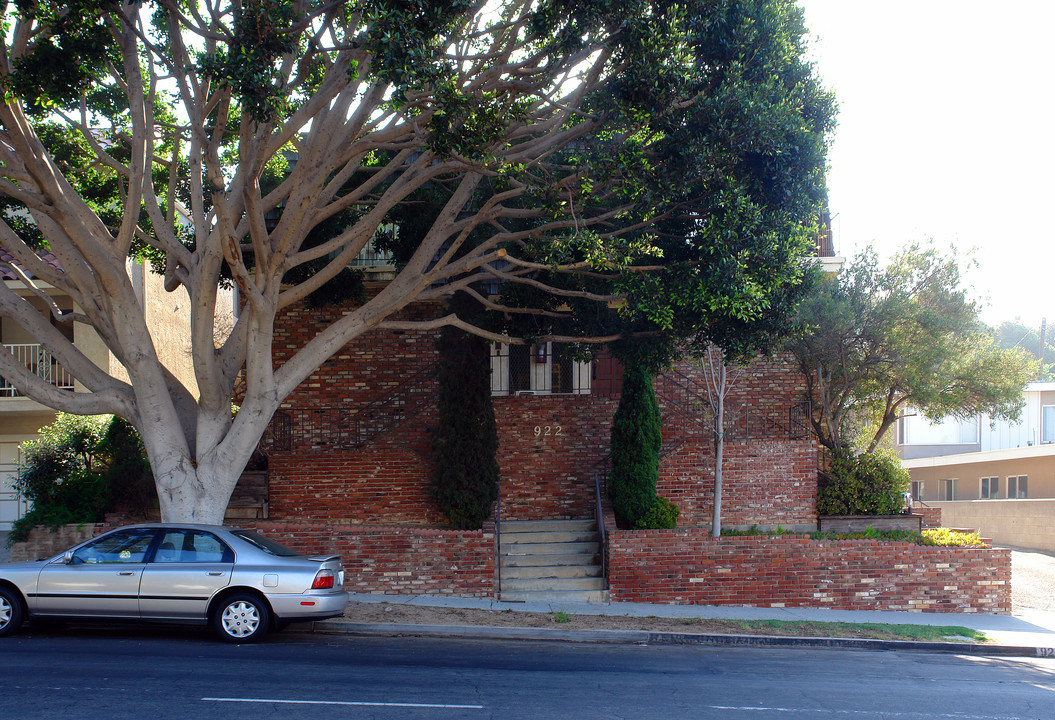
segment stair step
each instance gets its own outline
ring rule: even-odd
[[[564,578],[597,578],[602,577],[602,569],[600,565],[592,564],[582,564],[578,565],[550,565],[528,566],[506,566],[502,573],[503,582],[507,579],[540,579],[547,578],[551,579]]]
[[[581,553],[525,555],[508,555],[503,553],[500,558],[500,566],[505,567],[541,567],[564,566],[595,566],[596,553],[587,554]]]
[[[503,590],[500,595],[500,600],[512,602],[567,602],[604,603],[608,602],[610,596],[608,590],[580,591],[508,591]]]
[[[527,543],[561,543],[584,542],[596,542],[598,538],[597,530],[583,530],[579,531],[551,531],[507,533],[503,531],[501,535],[502,545],[508,545]]]
[[[510,578],[502,577],[502,592],[539,591],[564,592],[569,591],[600,591],[605,590],[605,582],[603,578]]]
[[[526,543],[516,543],[508,544],[502,541],[501,548],[502,556],[525,555],[554,555],[577,554],[596,554],[599,550],[600,542],[560,542]]]
[[[590,518],[585,520],[560,520],[526,521],[507,520],[501,522],[501,533],[568,531],[578,531],[596,529],[596,522]]]

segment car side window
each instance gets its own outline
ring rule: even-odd
[[[189,530],[166,530],[163,535],[154,559],[154,563],[210,563],[233,562],[233,552],[213,534],[205,531]]]
[[[142,563],[155,534],[155,530],[151,528],[130,528],[105,535],[78,549],[72,556],[72,564],[123,563]]]

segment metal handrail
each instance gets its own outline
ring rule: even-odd
[[[500,599],[501,595],[502,575],[501,552],[501,502],[502,488],[501,475],[499,475],[497,496],[495,514],[495,551],[496,573],[496,593],[495,598]]]
[[[600,543],[600,553],[602,569],[602,576],[605,580],[607,585],[608,572],[607,561],[607,545],[606,530],[604,522],[603,508],[601,490],[600,473],[595,472],[596,514],[596,520],[598,528]]]
[[[433,366],[429,364],[403,379],[392,391],[377,399],[356,408],[355,413],[344,407],[307,407],[285,408],[275,413],[261,441],[261,448],[263,452],[322,447],[337,450],[354,450],[362,447],[375,438],[420,415],[435,401],[435,391],[427,383],[433,376]]]

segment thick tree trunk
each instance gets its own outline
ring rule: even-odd
[[[226,508],[245,463],[229,465],[225,467],[215,465],[194,467],[187,459],[169,463],[170,458],[162,457],[157,462],[163,469],[155,473],[162,522],[188,522],[219,525],[223,523]]]

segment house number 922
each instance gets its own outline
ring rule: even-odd
[[[550,425],[542,426],[536,425],[534,428],[534,434],[536,437],[545,436],[562,436],[565,434],[562,427],[558,425]]]

